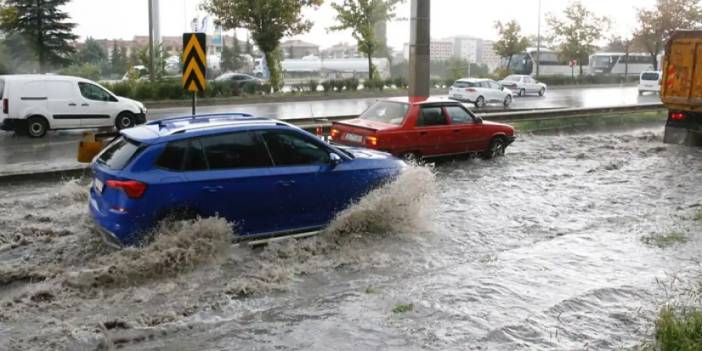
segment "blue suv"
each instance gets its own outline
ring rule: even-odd
[[[328,224],[338,212],[371,190],[398,175],[407,165],[386,153],[371,150],[330,145],[302,129],[280,121],[241,114],[221,114],[164,119],[121,131],[121,135],[96,156],[91,165],[94,176],[89,202],[90,212],[99,230],[108,243],[117,246],[136,244],[160,220],[170,216],[219,216],[233,222],[238,235],[246,238],[316,231]]]

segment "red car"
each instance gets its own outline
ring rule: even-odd
[[[477,153],[484,158],[491,158],[505,154],[505,148],[515,140],[514,128],[505,124],[484,121],[479,117],[474,115],[461,104],[455,101],[431,99],[417,102],[413,102],[406,98],[377,101],[357,118],[333,123],[331,131],[332,140],[337,143],[352,146],[362,146],[385,151],[402,158],[413,159],[472,153]]]

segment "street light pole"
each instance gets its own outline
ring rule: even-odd
[[[539,78],[540,72],[540,60],[541,38],[541,0],[538,0],[538,15],[537,36],[537,47],[536,68],[536,77]]]
[[[153,81],[155,80],[154,61],[154,38],[153,7],[153,0],[148,0],[148,4],[149,10],[148,8],[149,22],[149,68],[150,80]]]

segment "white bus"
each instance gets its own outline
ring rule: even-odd
[[[540,57],[539,64],[539,76],[545,76],[564,75],[569,76],[573,73],[573,69],[569,66],[568,62],[560,61],[558,52],[550,49],[541,48],[539,53]],[[525,52],[512,56],[510,64],[510,73],[517,74],[536,76],[536,68],[537,48],[528,48]],[[574,70],[575,74],[579,75],[579,67],[575,66]]]
[[[618,52],[603,52],[601,53],[596,53],[590,56],[589,74],[594,75],[624,75],[639,76],[643,71],[653,71],[653,60],[649,53],[629,53],[628,56],[624,53]],[[660,65],[661,55],[658,55]]]

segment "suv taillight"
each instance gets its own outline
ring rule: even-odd
[[[466,88],[465,91],[468,92],[475,92],[477,91],[473,88]]]
[[[8,114],[9,112],[9,102],[7,98],[4,98],[2,104],[2,111],[4,114]]]
[[[109,180],[105,183],[109,187],[117,189],[121,189],[130,198],[134,199],[138,199],[142,197],[146,189],[146,184],[136,181],[131,180],[127,181]]]

